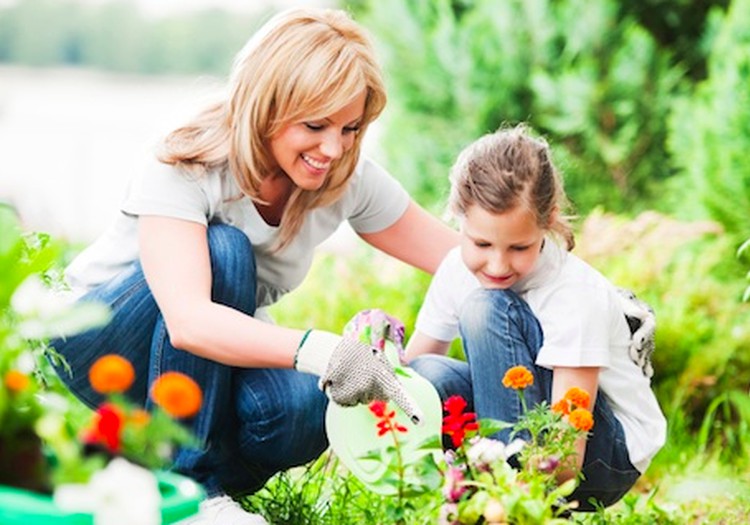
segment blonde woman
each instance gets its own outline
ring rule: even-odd
[[[86,370],[99,355],[119,353],[135,364],[137,380],[127,396],[148,406],[147,388],[156,377],[169,369],[186,373],[202,385],[204,408],[188,423],[203,444],[200,449],[178,451],[173,468],[202,482],[209,496],[196,523],[265,524],[262,517],[246,513],[226,494],[255,492],[276,472],[311,461],[327,447],[323,413],[329,398],[346,406],[378,398],[392,398],[417,420],[420,416],[378,351],[328,332],[276,327],[261,312],[302,282],[310,267],[314,249],[345,221],[371,246],[432,274],[448,250],[458,243],[458,234],[419,207],[386,171],[359,153],[365,132],[387,103],[381,73],[365,31],[340,10],[294,10],[276,15],[254,35],[236,58],[226,99],[204,110],[192,121],[168,135],[157,162],[132,183],[115,225],[74,260],[65,273],[79,301],[100,300],[112,306],[113,320],[106,327],[53,344],[74,369],[73,377],[59,373],[74,393],[93,408],[102,400],[88,385]]]

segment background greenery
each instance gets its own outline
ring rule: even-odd
[[[342,3],[373,33],[386,70],[390,99],[379,144],[387,167],[400,178],[418,201],[436,213],[442,213],[449,167],[458,152],[474,138],[504,123],[527,122],[546,136],[565,175],[568,192],[579,216],[577,252],[617,283],[632,288],[656,308],[658,323],[654,386],[669,420],[669,440],[635,493],[658,487],[665,501],[685,501],[683,522],[731,522],[733,515],[750,511],[741,494],[750,492],[750,397],[750,310],[742,301],[750,255],[737,256],[738,247],[750,236],[750,46],[750,0],[644,0],[636,3],[625,0],[359,0]],[[227,73],[231,59],[266,14],[252,16],[213,10],[163,18],[145,18],[131,3],[115,1],[94,5],[52,0],[21,0],[0,10],[0,62],[47,66],[59,64],[143,73]],[[279,322],[338,330],[359,310],[378,306],[402,318],[410,330],[429,278],[362,248],[347,260],[321,255],[304,285],[273,308]],[[654,506],[642,511],[622,511],[622,523],[649,523]],[[694,508],[697,494],[714,501],[714,506]]]

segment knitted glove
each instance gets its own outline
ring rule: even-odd
[[[655,345],[655,335],[656,321],[654,311],[648,304],[641,300],[630,290],[618,288],[618,293],[623,310],[631,332],[631,339],[629,351],[631,359],[641,368],[645,376],[649,378],[653,376],[653,369],[651,360]]]
[[[423,419],[423,414],[411,397],[403,388],[398,380],[393,368],[382,350],[353,339],[345,338],[329,332],[310,330],[303,339],[295,357],[295,369],[320,376],[319,386],[336,403],[343,406],[352,406],[377,400],[391,400],[397,404],[416,425]]]

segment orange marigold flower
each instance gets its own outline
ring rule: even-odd
[[[138,427],[143,427],[147,425],[150,420],[151,416],[148,412],[142,409],[136,409],[130,414],[129,421],[134,425]]]
[[[193,416],[200,410],[202,402],[202,391],[196,382],[191,378],[179,372],[166,372],[156,379],[151,388],[151,397],[155,403],[171,416],[177,418],[185,418]]]
[[[517,390],[523,389],[533,384],[534,379],[532,373],[524,366],[520,365],[508,369],[503,378],[502,382],[505,387]]]
[[[18,393],[26,389],[30,383],[30,378],[25,374],[17,370],[10,370],[5,374],[4,383],[8,390],[14,393]]]
[[[588,392],[580,388],[576,387],[571,387],[566,393],[564,397],[574,406],[577,408],[581,408],[588,409],[590,404],[590,396]]]
[[[582,408],[578,408],[570,412],[569,417],[569,423],[575,428],[582,431],[587,432],[594,426],[594,420],[590,411]]]
[[[113,393],[121,393],[126,391],[131,386],[135,379],[135,372],[131,363],[126,359],[121,356],[114,354],[109,354],[98,359],[91,367],[89,371],[89,378],[92,388],[97,392],[105,395]]]
[[[568,415],[570,412],[570,404],[567,399],[563,398],[558,401],[552,405],[551,410],[554,412],[564,415]]]

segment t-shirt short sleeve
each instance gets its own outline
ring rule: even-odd
[[[359,233],[371,233],[380,231],[394,224],[405,213],[410,201],[410,197],[402,185],[383,168],[370,159],[362,157],[356,168],[358,172],[352,181],[352,194],[354,206],[349,215],[348,220],[353,229]]]
[[[207,225],[214,211],[209,194],[211,190],[211,182],[208,176],[196,177],[182,173],[175,167],[163,164],[158,164],[147,170],[133,180],[121,208],[124,213],[135,216],[146,215],[158,215],[182,219]]]
[[[538,365],[550,368],[557,366],[568,367],[610,367],[611,324],[610,319],[610,295],[605,287],[590,285],[586,291],[579,286],[563,285],[547,295],[548,306],[541,308],[536,312],[544,333],[544,341],[536,361]]]
[[[478,280],[464,265],[461,256],[460,250],[457,246],[449,252],[439,266],[431,282],[423,304],[419,311],[415,325],[416,330],[436,340],[450,342],[459,335],[459,321],[460,309],[467,296],[474,290],[480,287]]]

